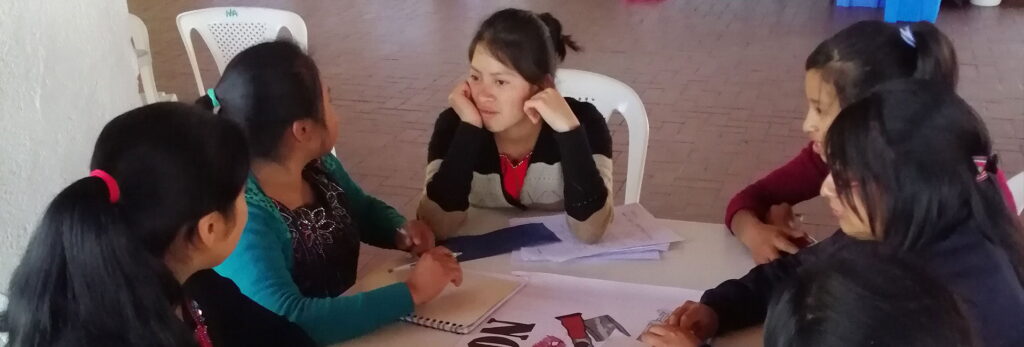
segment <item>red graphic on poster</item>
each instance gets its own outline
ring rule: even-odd
[[[582,313],[574,313],[572,314],[556,317],[561,323],[566,330],[571,340],[574,347],[593,347],[594,345],[587,333],[582,316]]]

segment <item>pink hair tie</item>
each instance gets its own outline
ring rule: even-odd
[[[972,159],[978,171],[978,175],[976,177],[976,182],[981,182],[988,178],[988,172],[987,170],[989,158],[988,156],[973,156]]]
[[[110,203],[118,203],[120,196],[120,192],[119,187],[115,179],[105,171],[97,169],[98,170],[93,170],[90,174],[91,177],[97,177],[104,181],[108,189]]]

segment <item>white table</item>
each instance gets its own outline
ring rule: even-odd
[[[713,287],[725,280],[740,277],[755,265],[749,254],[740,242],[728,232],[724,225],[672,220],[661,220],[687,240],[672,245],[659,261],[618,261],[604,260],[582,261],[564,263],[522,262],[513,259],[510,254],[506,254],[462,263],[464,269],[500,273],[515,271],[543,272],[598,279],[705,290]],[[454,346],[462,336],[403,323],[396,323],[380,329],[368,335],[336,346]],[[483,233],[506,226],[510,211],[471,210],[469,220],[460,234],[466,235]],[[364,246],[359,273],[364,274],[375,268],[388,266],[407,256],[403,253]],[[741,331],[718,339],[714,346],[761,346],[761,330],[757,328]]]

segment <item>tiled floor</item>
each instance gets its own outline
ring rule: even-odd
[[[271,1],[129,0],[129,9],[146,21],[152,38],[158,87],[188,101],[198,95],[174,20],[177,13],[192,9],[223,5],[280,7],[299,13],[309,26],[310,48],[335,96],[335,106],[344,118],[337,148],[343,161],[366,190],[412,214],[422,185],[426,146],[435,117],[446,105],[445,96],[467,68],[466,46],[478,22],[497,9],[513,7],[552,12],[563,21],[565,31],[585,46],[586,52],[569,56],[564,66],[600,72],[622,80],[640,92],[649,113],[652,131],[642,201],[658,217],[719,222],[728,199],[740,188],[794,155],[805,142],[799,126],[805,111],[802,90],[803,59],[818,42],[839,29],[858,20],[882,17],[876,9],[834,8],[830,0],[710,0],[668,1],[578,0],[549,1],[409,0],[313,0]],[[961,92],[986,118],[1008,173],[1024,169],[1024,34],[1024,0],[1005,0],[1002,8],[944,8],[937,24],[955,41],[961,61]],[[626,129],[620,118],[614,122],[616,185],[620,194],[625,171]],[[798,206],[819,229],[827,229],[831,219],[822,203],[814,201]],[[207,54],[205,76],[208,84],[217,77]]]

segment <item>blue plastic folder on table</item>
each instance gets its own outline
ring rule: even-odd
[[[455,237],[439,242],[439,245],[444,246],[453,251],[463,253],[457,258],[460,262],[483,258],[512,252],[524,247],[532,247],[561,241],[551,230],[541,223],[532,223],[500,229],[483,235]]]
[[[888,22],[907,22],[926,21],[935,22],[937,18],[942,0],[836,0],[836,6],[843,7],[859,7],[884,8],[884,20]]]

